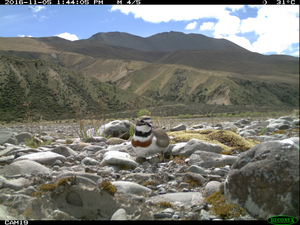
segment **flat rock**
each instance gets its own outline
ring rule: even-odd
[[[62,155],[52,152],[48,151],[50,152],[42,152],[29,154],[21,156],[14,160],[14,161],[27,160],[31,160],[42,164],[51,165],[57,160],[61,160],[62,162],[66,161],[66,157]]]
[[[139,194],[152,192],[150,191],[152,190],[146,187],[133,182],[125,181],[115,181],[111,183],[117,188],[117,191],[125,193],[134,194]]]
[[[75,155],[79,154],[72,149],[66,146],[59,146],[50,151],[61,155],[62,155],[66,157],[72,156]]]
[[[28,175],[40,173],[50,173],[51,171],[52,170],[44,166],[39,163],[29,160],[21,160],[19,161],[15,161],[9,165],[6,166],[0,170],[0,174],[5,175],[3,176],[12,175],[17,175],[21,174],[23,175],[27,174]]]
[[[182,203],[184,207],[187,208],[191,207],[193,205],[201,205],[204,199],[201,193],[199,192],[179,192],[177,193],[170,193],[154,196],[149,198],[149,201],[153,202],[154,204],[156,203],[165,202],[169,202],[173,205],[178,205],[179,207]]]
[[[183,124],[179,124],[181,125],[178,125],[174,127],[170,128],[170,130],[171,132],[176,131],[186,130],[186,126]]]
[[[225,165],[232,165],[238,158],[237,156],[225,155],[212,152],[202,151],[196,151],[190,156],[189,165],[196,165],[205,168],[215,167],[219,167]]]
[[[129,154],[124,152],[112,151],[108,151],[110,152],[106,152],[103,156],[103,159],[100,164],[100,166],[105,166],[110,164],[114,165],[123,166],[131,168],[134,168],[138,166],[139,164],[135,162],[135,161],[131,159]]]
[[[17,179],[5,180],[2,185],[3,188],[10,188],[15,190],[19,190],[26,186],[27,185],[29,185],[30,181],[29,183],[28,179],[23,178],[19,178]]]
[[[197,139],[191,139],[191,140],[187,142],[184,146],[182,145],[173,146],[176,147],[172,149],[171,154],[172,155],[180,155],[189,156],[193,153],[198,150],[218,153],[222,152],[222,148],[218,145],[205,142],[202,141]]]

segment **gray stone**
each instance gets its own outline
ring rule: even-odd
[[[219,167],[225,165],[232,165],[238,158],[237,156],[225,155],[212,152],[202,151],[196,151],[190,156],[189,165],[196,165],[205,168],[215,167]]]
[[[129,133],[130,127],[131,124],[134,128],[136,126],[128,120],[119,121],[121,120],[115,120],[111,122],[101,126],[98,130],[98,132],[101,136],[103,135],[113,137],[121,137],[125,139],[126,139],[130,137]],[[127,136],[129,137],[125,138],[127,137],[122,135],[126,133],[128,133]]]
[[[285,120],[289,122],[292,122],[293,120],[291,117],[287,116],[282,116],[284,117],[280,117],[279,120]]]
[[[82,200],[80,196],[77,192],[73,191],[71,191],[66,195],[66,199],[67,203],[68,203],[75,206],[82,207],[83,205],[83,204]]]
[[[239,204],[251,213],[261,219],[266,219],[275,215],[288,215],[293,216],[299,219],[299,146],[289,139],[284,139],[286,140],[265,142],[261,143],[241,154],[238,160],[233,164],[225,182],[224,192],[226,199],[229,203]]]
[[[86,165],[99,165],[99,162],[98,161],[94,159],[89,157],[84,157],[86,158],[82,159],[81,164]]]
[[[263,135],[259,135],[261,136],[249,136],[248,138],[254,139],[258,140],[262,142],[277,140],[279,139],[273,136]]]
[[[208,197],[217,191],[218,191],[221,184],[220,182],[216,181],[211,181],[207,183],[205,187],[204,196],[204,197]]]
[[[62,155],[52,152],[48,151],[50,152],[42,152],[29,154],[21,156],[14,160],[15,161],[26,160],[30,160],[43,164],[47,165],[51,165],[57,160],[61,160],[62,162],[66,161],[66,157]]]
[[[150,197],[149,200],[155,204],[155,203],[166,202],[170,202],[172,205],[177,206],[181,206],[182,203],[185,208],[189,208],[193,205],[201,205],[204,199],[201,193],[199,192],[179,192],[177,193],[171,193],[160,195]]]
[[[183,147],[176,148],[174,149],[173,147],[171,154],[174,155],[180,155],[189,156],[196,151],[199,150],[203,151],[220,153],[222,150],[222,149],[219,145],[207,143],[197,139],[191,139],[191,140],[187,142],[183,149],[181,148]]]
[[[72,149],[66,146],[60,145],[62,146],[59,146],[55,148],[52,150],[51,151],[53,152],[64,156],[67,157],[79,154]]]
[[[95,145],[87,146],[82,149],[82,151],[96,152],[97,151],[102,150],[106,148],[106,143],[105,146],[101,146]]]
[[[205,171],[202,167],[195,165],[193,165],[189,167],[187,171],[190,171],[195,173],[202,174],[202,175],[207,173]]]
[[[286,130],[290,128],[290,125],[286,124],[282,124],[278,126],[278,129],[281,130]]]
[[[200,184],[201,185],[203,185],[205,183],[206,179],[202,176],[199,174],[191,172],[186,173],[183,177],[183,181],[187,181],[192,180]]]
[[[172,128],[170,128],[170,131],[173,131],[171,132],[176,131],[186,130],[186,126],[183,124],[179,124],[181,125],[178,125]]]
[[[24,133],[21,133],[15,136],[19,143],[24,142],[25,142],[25,139],[31,139],[32,137],[32,135],[31,134],[27,132],[22,132]]]
[[[148,193],[151,192],[151,189],[148,188],[133,182],[125,181],[115,181],[111,183],[117,188],[117,191],[125,193],[136,194]]]
[[[19,190],[23,188],[25,186],[29,184],[29,181],[27,179],[23,178],[19,178],[17,179],[5,180],[2,185],[3,188],[10,188],[15,190]]]
[[[14,144],[15,145],[19,144],[18,141],[13,133],[6,131],[0,131],[0,145],[2,145],[6,143]]]
[[[126,209],[121,208],[119,209],[112,215],[111,220],[128,220],[127,218],[127,214],[125,210]]]
[[[106,152],[103,156],[103,159],[100,164],[100,166],[105,166],[110,164],[115,165],[128,167],[133,169],[139,165],[138,163],[131,159],[129,154],[124,152],[112,151],[108,151],[110,152]]]
[[[23,175],[28,174],[28,175],[32,174],[43,173],[50,173],[51,171],[52,170],[36,162],[29,160],[22,160],[20,161],[15,161],[9,165],[5,166],[1,171],[0,169],[0,174],[7,175],[17,175],[21,174]]]

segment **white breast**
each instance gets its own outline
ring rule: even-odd
[[[148,157],[152,156],[159,153],[161,153],[167,148],[164,148],[157,146],[156,142],[156,138],[157,137],[153,136],[152,142],[150,146],[146,147],[133,147],[133,149],[137,155],[137,156],[145,158]],[[134,139],[136,140],[143,141],[141,140],[145,141],[149,140],[149,137],[145,139],[145,138],[135,136]]]

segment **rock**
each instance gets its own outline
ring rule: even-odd
[[[190,156],[189,165],[196,165],[205,168],[215,167],[219,167],[225,165],[232,165],[238,158],[237,156],[225,155],[212,152],[200,151],[196,151]]]
[[[98,161],[94,159],[89,157],[85,157],[85,158],[81,160],[81,164],[86,165],[99,165],[99,162]]]
[[[60,145],[62,146],[59,146],[51,150],[51,152],[53,152],[64,156],[67,157],[79,154],[72,149],[66,146]]]
[[[25,186],[29,184],[29,181],[27,179],[23,178],[19,178],[17,179],[5,180],[2,185],[3,188],[10,188],[15,190],[19,190],[23,188]]]
[[[168,193],[166,194],[153,196],[149,198],[149,202],[150,201],[155,204],[156,203],[164,202],[168,202],[175,206],[182,206],[182,204],[185,208],[189,208],[194,205],[201,205],[204,199],[201,193],[199,192],[179,192],[177,193]]]
[[[112,151],[108,151],[110,152],[106,152],[103,156],[103,159],[100,164],[100,166],[105,166],[110,164],[113,165],[118,165],[118,166],[131,168],[133,169],[138,166],[138,163],[131,159],[129,154],[124,152]]]
[[[107,145],[103,142],[102,143],[104,144],[98,145],[93,145],[87,146],[82,149],[82,151],[95,152],[101,150],[106,149]]]
[[[277,140],[279,139],[273,136],[263,135],[259,135],[261,136],[249,136],[248,138],[254,139],[258,140],[262,142]]]
[[[25,142],[25,139],[31,139],[32,137],[32,135],[31,134],[27,132],[22,132],[24,133],[21,133],[15,136],[19,143],[24,142]]]
[[[256,134],[257,133],[253,130],[245,130],[239,133],[239,135],[243,137],[255,136]]]
[[[296,120],[293,120],[292,124],[295,125],[299,126],[299,119],[294,119]]]
[[[126,142],[126,140],[119,138],[110,138],[106,143],[109,145],[113,145],[120,144]]]
[[[53,211],[46,219],[47,220],[77,220],[77,219],[73,217],[68,215],[68,214],[57,209]]]
[[[237,161],[233,164],[225,182],[224,192],[226,199],[229,203],[233,203],[238,204],[260,219],[266,219],[275,215],[288,215],[293,216],[299,219],[299,146],[289,139],[284,139],[286,140],[265,142],[257,145],[246,152],[242,153]]]
[[[117,188],[117,191],[125,193],[136,194],[148,193],[152,190],[146,187],[133,182],[125,181],[115,181],[111,183]]]
[[[0,131],[0,145],[2,145],[6,143],[8,143],[16,145],[18,144],[18,140],[16,138],[13,133],[6,131]]]
[[[99,137],[95,136],[96,137],[90,137],[85,140],[86,143],[96,142],[100,143],[98,142],[106,142],[107,140],[107,139],[103,137]]]
[[[134,128],[136,126],[128,120],[119,121],[121,120],[115,120],[111,122],[101,126],[98,130],[98,134],[112,137],[116,137],[120,138],[121,137],[124,139],[128,139],[130,135],[129,133],[130,127],[131,124]],[[128,133],[125,135],[123,134]]]
[[[77,143],[73,143],[69,145],[69,147],[76,151],[82,151],[83,148],[87,146],[91,146],[91,144],[89,143],[84,143],[81,142]]]
[[[40,139],[45,142],[52,140],[56,139],[55,138],[49,135],[44,135],[46,136],[41,136]]]
[[[196,165],[193,165],[189,167],[187,171],[190,171],[196,173],[204,175],[203,174],[205,175],[206,174],[205,170],[201,167]]]
[[[186,126],[182,124],[179,125],[172,128],[170,128],[170,130],[171,132],[176,131],[186,130]]]
[[[31,160],[42,164],[51,165],[57,160],[61,160],[62,162],[66,161],[66,157],[62,155],[52,152],[48,151],[50,152],[42,152],[29,154],[21,156],[14,160],[14,161],[27,160]]]
[[[45,173],[49,174],[51,171],[52,170],[36,162],[29,160],[22,160],[20,161],[15,161],[9,165],[5,166],[1,171],[0,169],[0,174],[5,175],[17,175],[21,174],[23,175],[27,174],[28,175],[40,173]]]
[[[207,183],[205,187],[204,197],[208,197],[214,193],[219,190],[221,183],[217,181],[211,181]]]
[[[121,208],[119,209],[112,215],[111,220],[128,220],[127,218],[127,214],[125,210],[126,209]]]
[[[191,172],[186,173],[183,177],[183,181],[187,181],[192,180],[199,184],[199,185],[203,185],[205,182],[206,181],[204,177],[199,174]]]
[[[292,122],[293,120],[291,117],[287,116],[282,116],[284,117],[280,117],[279,120],[285,120],[289,122]]]
[[[192,139],[186,143],[183,148],[183,145],[178,145],[173,147],[176,147],[171,150],[171,155],[180,155],[189,156],[197,150],[220,153],[222,150],[222,149],[219,145],[207,143],[197,139]]]

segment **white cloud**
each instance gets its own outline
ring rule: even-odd
[[[44,6],[36,6],[32,7],[34,6],[29,6],[29,10],[30,9],[35,13],[45,9],[47,8]]]
[[[238,7],[233,6],[219,5],[133,5],[135,6],[127,5],[115,5],[109,10],[112,12],[119,10],[121,12],[127,15],[131,13],[133,14],[135,18],[140,18],[147,22],[157,23],[164,22],[168,22],[172,20],[177,21],[188,21],[203,18],[219,18],[224,14],[229,14],[229,11],[226,11],[225,8],[236,8]],[[244,7],[243,6],[239,6],[238,8]]]
[[[195,22],[189,23],[185,28],[185,29],[190,30],[195,29],[195,28],[197,24],[196,20]]]
[[[289,49],[293,43],[299,43],[299,6],[284,6],[270,5],[261,7],[258,11],[258,16],[255,18],[250,18],[242,20],[240,30],[242,33],[251,32],[253,31],[259,36],[256,41],[252,44],[254,51],[262,53],[275,52],[278,54],[280,54],[285,50]]]
[[[30,35],[24,35],[18,34],[18,37],[34,37]]]
[[[214,23],[212,22],[205,22],[200,26],[200,30],[212,30],[214,26]]]
[[[74,41],[79,40],[77,36],[75,34],[71,34],[66,32],[64,33],[62,33],[54,36],[57,36],[64,39],[71,41]]]
[[[231,35],[235,34],[239,32],[240,23],[240,19],[237,17],[236,16],[224,15],[214,27],[215,32],[214,33],[215,37],[217,35]]]

